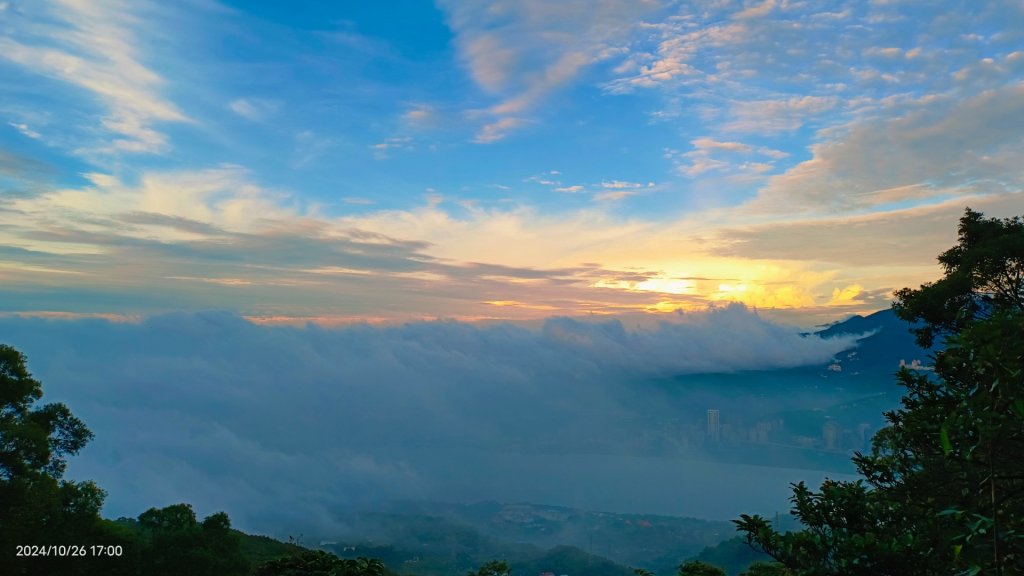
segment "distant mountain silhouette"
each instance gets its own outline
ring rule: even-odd
[[[815,335],[825,338],[848,334],[867,334],[858,340],[858,346],[837,355],[836,359],[844,372],[855,371],[873,373],[892,373],[898,370],[901,358],[909,365],[914,359],[926,366],[931,364],[930,355],[936,348],[925,350],[918,346],[911,330],[914,326],[898,318],[891,309],[885,309],[866,316],[857,315],[816,332]]]
[[[322,547],[343,557],[367,556],[380,559],[397,573],[424,576],[446,576],[462,574],[490,560],[503,559],[510,563],[512,574],[530,576],[548,572],[573,576],[635,576],[630,566],[640,566],[661,574],[673,573],[680,562],[732,536],[736,529],[731,522],[649,514],[611,513],[537,504],[485,502],[462,504],[412,500],[375,503],[373,511],[356,511],[338,517],[349,533],[344,540],[327,534]]]

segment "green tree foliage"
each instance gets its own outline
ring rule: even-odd
[[[916,329],[921,344],[930,344],[937,335],[945,335],[945,349],[935,355],[934,375],[901,370],[897,379],[906,389],[901,408],[886,414],[888,426],[875,435],[870,453],[853,459],[864,479],[853,482],[826,481],[817,493],[800,484],[794,487],[793,512],[805,529],[781,535],[763,517],[743,515],[736,523],[750,543],[768,553],[796,574],[875,575],[1024,574],[1024,488],[1024,372],[1024,226],[1019,219],[987,219],[968,209],[960,223],[958,245],[939,256],[946,276],[917,290],[899,290],[894,307],[901,318],[924,323]]]
[[[749,546],[743,537],[735,537],[720,542],[712,546],[705,547],[700,553],[690,559],[699,560],[720,567],[730,574],[738,574],[757,561],[766,561],[772,559],[762,552],[755,550]]]
[[[308,551],[292,556],[280,558],[266,562],[255,570],[255,576],[334,576],[340,568],[340,561],[335,555],[322,551]]]
[[[282,542],[263,535],[254,535],[237,532],[241,539],[240,550],[253,566],[258,566],[270,560],[301,553],[306,550],[298,544]]]
[[[94,483],[62,480],[67,457],[80,451],[93,436],[86,426],[62,404],[34,405],[42,396],[42,385],[27,371],[25,356],[10,346],[0,344],[0,575],[51,575],[195,575],[240,576],[249,573],[249,565],[240,552],[238,537],[231,529],[227,514],[215,513],[199,524],[190,506],[183,504],[143,512],[137,523],[105,521],[99,514],[106,494]],[[43,555],[18,555],[19,545],[48,549],[52,545],[63,546],[65,553],[48,552]],[[97,554],[96,548],[106,546],[104,554]]]
[[[384,576],[386,571],[384,566],[379,560],[360,557],[353,559],[342,559],[328,552],[317,550],[306,550],[302,553],[265,562],[255,570],[254,576]]]
[[[917,413],[906,414],[897,431],[915,427],[932,433],[930,443],[923,438],[909,438],[907,442],[919,456],[917,466],[893,451],[889,455],[904,471],[902,481],[892,483],[906,493],[930,489],[930,499],[942,508],[938,515],[953,525],[953,552],[958,564],[967,570],[998,574],[1024,574],[1024,466],[1024,340],[1024,310],[997,310],[985,321],[975,323],[950,340],[947,350],[939,356],[935,370],[942,375],[944,386],[935,389],[920,376],[915,377],[917,388],[924,391],[916,399]]]
[[[142,547],[141,562],[142,571],[146,574],[156,576],[171,576],[179,574],[238,576],[248,574],[250,567],[240,550],[240,539],[231,529],[229,517],[222,512],[211,515],[200,523],[189,504],[177,504],[160,509],[153,508],[140,515],[138,519]]]
[[[92,438],[92,434],[81,421],[74,417],[66,406],[56,403],[33,407],[42,396],[41,384],[28,373],[25,356],[9,345],[0,345],[0,436],[0,480],[10,482],[35,479],[44,475],[60,480],[66,466],[66,456],[75,454]]]
[[[791,573],[782,565],[776,562],[767,562],[759,561],[750,565],[746,570],[739,574],[739,576],[789,576]]]
[[[930,347],[937,336],[955,335],[977,320],[987,318],[996,310],[1024,310],[1024,221],[1019,217],[1006,219],[984,218],[982,214],[968,208],[958,224],[958,244],[938,256],[938,260],[944,271],[944,277],[935,282],[923,284],[919,289],[905,288],[897,291],[894,306],[897,315],[907,321],[924,323],[916,332],[919,343],[925,347]]]
[[[680,565],[677,572],[677,576],[726,576],[725,571],[711,564],[696,560],[691,560]]]
[[[485,563],[475,571],[469,571],[466,576],[509,576],[512,574],[508,563],[502,560],[497,560]]]
[[[73,416],[67,407],[58,403],[36,406],[42,395],[42,386],[29,373],[24,355],[8,345],[0,345],[0,574],[80,574],[86,569],[80,560],[62,560],[50,558],[16,556],[16,546],[27,545],[118,543],[118,536],[100,521],[99,512],[106,494],[92,482],[70,482],[62,479],[68,456],[76,454],[93,436],[84,423]]]

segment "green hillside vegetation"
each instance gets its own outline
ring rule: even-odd
[[[482,561],[497,557],[512,558],[518,555],[565,545],[581,549],[623,565],[662,570],[675,568],[681,559],[689,557],[733,535],[734,527],[730,522],[656,515],[626,514],[588,511],[556,506],[486,502],[471,504],[400,502],[389,507],[392,512],[351,513],[341,518],[359,535],[360,541],[349,539],[331,548],[337,552],[353,548],[366,555],[388,554],[400,563],[418,556],[421,573],[426,564],[442,558],[447,570],[460,572]],[[388,544],[388,550],[365,552],[370,541],[378,545]]]
[[[283,557],[299,555],[308,549],[293,543],[287,543],[262,535],[251,535],[236,530],[239,540],[241,554],[253,565],[259,565],[268,561]]]
[[[564,545],[547,547],[532,543],[499,538],[483,534],[474,527],[447,518],[396,514],[390,515],[375,514],[362,516],[368,534],[376,534],[388,541],[386,545],[358,542],[343,542],[326,546],[341,557],[367,556],[377,558],[399,573],[421,576],[438,576],[466,573],[496,558],[506,559],[515,574],[538,574],[549,571],[558,574],[593,574],[597,576],[630,576],[633,572],[626,564],[618,563],[601,555],[590,553],[576,546]],[[678,564],[678,555],[672,565]]]
[[[551,572],[555,574],[615,576],[633,576],[633,570],[627,567],[604,558],[587,553],[573,546],[558,546],[533,559],[514,561],[509,564],[513,574],[522,575],[534,575],[546,572]]]
[[[715,545],[708,547],[690,560],[703,562],[721,568],[729,575],[736,575],[749,568],[751,564],[760,561],[770,561],[771,557],[763,552],[755,549],[748,544],[744,538],[735,537]],[[661,574],[667,574],[670,572],[657,572]]]

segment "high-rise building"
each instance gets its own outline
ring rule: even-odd
[[[871,428],[871,424],[867,422],[860,422],[857,427],[857,434],[859,442],[859,446],[866,449],[870,449],[871,439],[872,437],[870,433]]]
[[[823,439],[825,448],[831,450],[835,450],[839,448],[840,425],[837,421],[829,420],[823,426]]]
[[[707,409],[707,438],[709,442],[718,443],[721,437],[720,414],[719,409]]]

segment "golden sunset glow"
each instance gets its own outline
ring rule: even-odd
[[[633,290],[658,292],[672,294],[692,294],[696,293],[697,287],[696,282],[691,280],[684,280],[668,278],[656,278],[637,283],[633,286]]]

